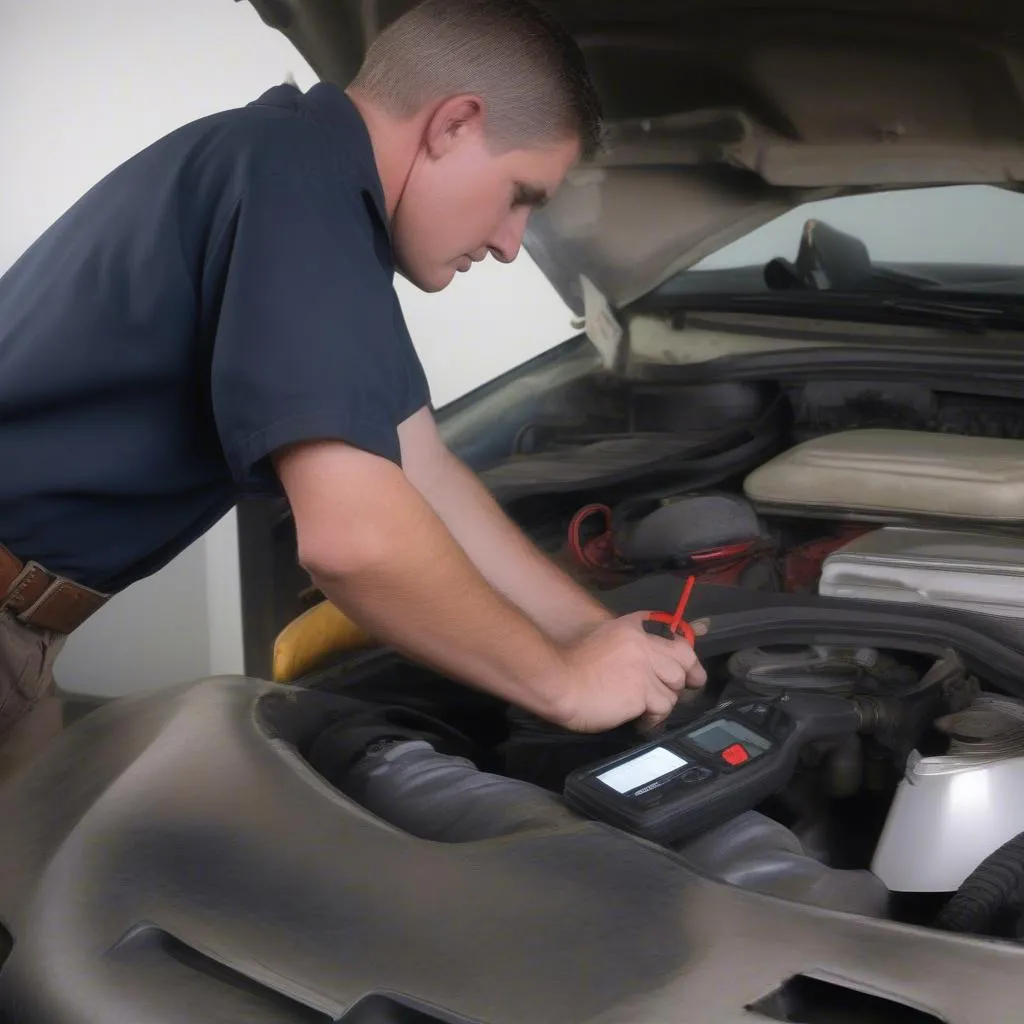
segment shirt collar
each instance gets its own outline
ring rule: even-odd
[[[370,193],[384,228],[390,229],[383,187],[375,159],[369,131],[358,109],[342,88],[331,82],[318,82],[304,94],[292,84],[276,86],[260,99],[264,102],[280,101],[313,120],[326,131],[340,151],[341,159],[356,172],[358,183]]]

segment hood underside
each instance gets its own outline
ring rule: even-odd
[[[533,216],[525,247],[576,313],[584,313],[582,274],[617,308],[642,296],[671,276],[797,205],[831,196],[901,188],[982,183],[1017,188],[1024,179],[1024,6],[1004,0],[753,0],[742,3],[693,0],[546,0],[545,5],[573,32],[582,45],[602,97],[608,128],[606,153],[573,173],[551,204]],[[288,37],[321,78],[346,85],[358,67],[368,42],[411,4],[406,0],[250,0],[265,22]]]

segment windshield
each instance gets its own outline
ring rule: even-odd
[[[955,186],[842,197],[801,205],[708,257],[659,288],[661,295],[762,294],[822,291],[908,293],[966,292],[1019,297],[1024,293],[1024,194],[990,186]]]

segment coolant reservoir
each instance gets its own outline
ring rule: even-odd
[[[987,694],[978,697],[968,709],[936,722],[937,727],[951,737],[949,752],[943,756],[923,757],[916,752],[909,758],[905,775],[898,788],[872,862],[872,870],[891,891],[903,893],[945,893],[957,890],[969,874],[990,854],[1024,829],[1024,700]]]

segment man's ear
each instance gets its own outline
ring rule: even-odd
[[[452,151],[468,138],[476,134],[483,135],[486,110],[483,99],[477,95],[463,94],[446,99],[437,105],[426,124],[424,142],[431,157],[438,159]]]

